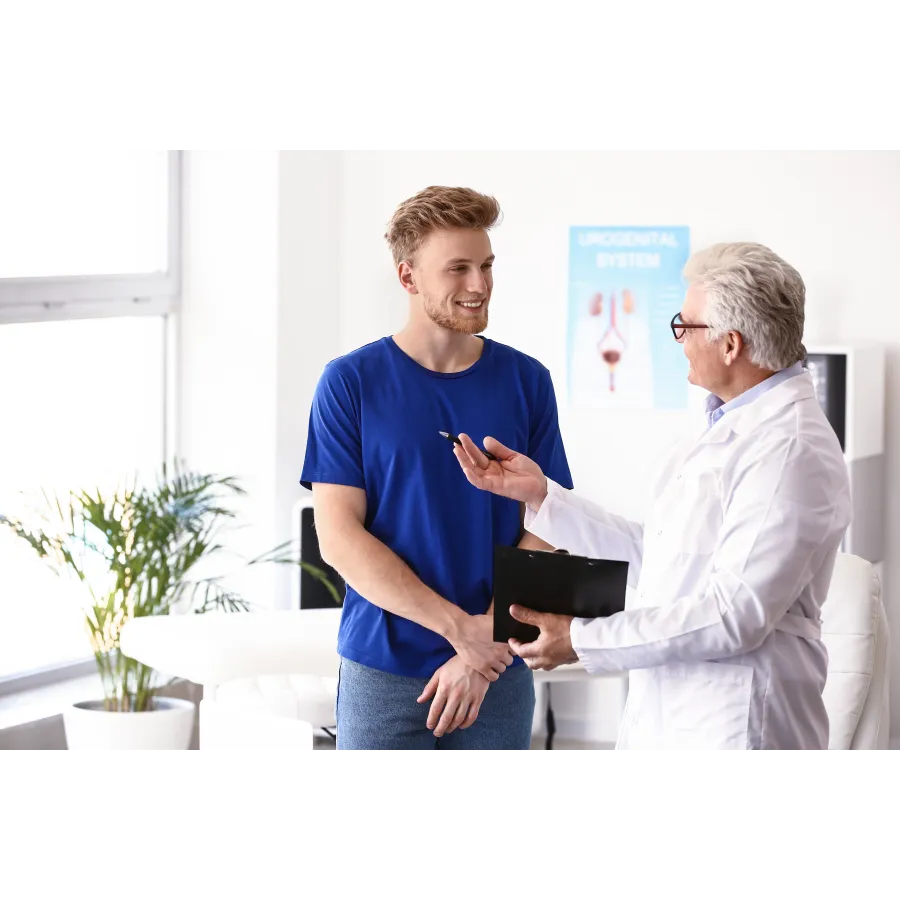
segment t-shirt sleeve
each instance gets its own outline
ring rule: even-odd
[[[572,489],[573,483],[559,427],[557,403],[551,376],[548,370],[542,368],[539,375],[535,400],[531,412],[531,428],[527,455],[539,465],[546,476],[565,488]]]
[[[313,482],[340,484],[365,489],[358,397],[345,375],[332,363],[325,369],[317,385],[311,408],[305,458],[300,483],[309,490]]]

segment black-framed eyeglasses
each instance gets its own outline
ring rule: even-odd
[[[676,341],[682,341],[686,333],[687,329],[701,329],[710,327],[706,324],[690,324],[680,321],[680,312],[674,315],[670,323],[673,335]]]

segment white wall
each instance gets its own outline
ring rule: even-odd
[[[281,154],[280,263],[278,342],[276,500],[275,514],[277,533],[289,538],[293,506],[300,497],[308,493],[298,484],[306,445],[309,412],[315,386],[325,364],[339,354],[339,286],[343,270],[339,235],[342,162],[337,153],[285,152]],[[283,567],[278,576],[277,606],[287,607],[291,600],[290,581],[297,572]]]
[[[248,559],[291,538],[292,506],[305,492],[299,485],[311,398],[323,365],[338,354],[338,287],[340,272],[338,225],[342,162],[338,154],[253,151],[205,152],[188,153],[185,177],[185,261],[183,305],[178,321],[179,362],[178,450],[193,468],[238,476],[248,495],[238,506],[244,527],[227,541],[228,548]],[[291,582],[298,570],[286,566],[260,568],[229,580],[256,606],[287,608],[291,601]]]
[[[183,307],[177,323],[179,384],[177,450],[193,469],[238,477],[248,495],[235,505],[245,526],[229,538],[227,548],[249,559],[277,543],[273,512],[278,486],[275,479],[277,430],[276,406],[278,394],[276,341],[279,294],[278,250],[279,160],[278,152],[196,152],[187,155],[185,177]],[[260,569],[231,579],[230,585],[262,605],[269,605],[273,590],[273,570]],[[240,568],[240,560],[234,557],[215,569],[217,573]]]
[[[539,357],[552,371],[560,400],[563,432],[577,488],[618,512],[639,518],[647,507],[642,482],[660,447],[687,426],[686,413],[576,414],[565,409],[565,331],[568,230],[570,225],[689,225],[694,249],[717,241],[756,240],[768,244],[797,267],[808,285],[807,343],[880,341],[888,345],[887,491],[890,498],[900,491],[900,328],[894,269],[900,238],[900,153],[733,153],[514,155],[451,153],[413,154],[311,153],[290,150],[275,163],[271,154],[195,154],[189,174],[188,268],[184,344],[185,404],[181,418],[186,450],[247,476],[257,519],[273,540],[288,537],[289,506],[297,496],[310,398],[322,366],[332,357],[398,329],[405,319],[407,300],[396,284],[383,232],[396,204],[428,184],[465,184],[497,195],[506,216],[492,238],[498,257],[489,336]],[[582,725],[570,717],[587,704],[598,711],[587,733],[600,740],[609,738],[613,687],[559,685],[553,693],[561,730],[577,734]],[[888,503],[885,601],[893,624],[895,659],[900,655],[900,506]],[[900,736],[900,665],[894,665],[893,733]],[[274,585],[273,603],[288,604],[283,580]]]

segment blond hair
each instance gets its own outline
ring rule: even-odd
[[[751,362],[758,367],[772,371],[778,371],[804,359],[807,354],[802,342],[805,313],[805,285],[797,270],[764,245],[746,242],[714,245],[693,255],[685,267],[683,274],[686,282],[704,287],[707,293],[707,339],[713,342],[732,329],[739,332],[748,347]]]
[[[462,228],[488,230],[496,224],[500,216],[500,208],[496,199],[468,188],[458,187],[430,186],[400,204],[388,224],[385,238],[391,250],[395,265],[404,260],[411,261],[425,239],[431,232],[441,229]]]

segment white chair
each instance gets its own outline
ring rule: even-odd
[[[830,722],[829,749],[887,749],[889,742],[890,718],[889,698],[890,668],[889,630],[881,595],[880,581],[872,564],[856,556],[839,553],[827,598],[822,609],[823,639],[829,654],[828,674],[824,699]]]

